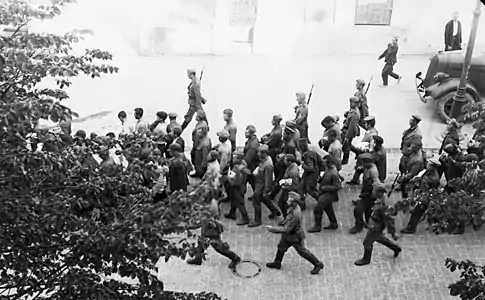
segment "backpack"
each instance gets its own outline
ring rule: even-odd
[[[320,172],[325,170],[324,161],[324,156],[325,158],[328,154],[325,150],[321,149],[315,145],[310,144],[309,147],[309,151],[315,152],[317,155],[317,164]]]

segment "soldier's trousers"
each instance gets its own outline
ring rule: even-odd
[[[235,252],[231,251],[229,244],[227,242],[223,242],[220,236],[217,238],[209,238],[199,237],[197,246],[190,255],[200,261],[204,260],[205,256],[205,250],[210,246],[218,253],[226,257],[232,261],[238,260],[239,256]]]
[[[230,186],[228,192],[228,196],[230,200],[231,206],[229,214],[234,215],[238,209],[243,219],[248,219],[248,214],[245,205],[244,197],[245,193],[245,189],[243,189],[239,186]]]
[[[289,190],[285,189],[281,189],[282,191],[280,196],[278,200],[278,205],[283,217],[286,218],[288,205],[287,202],[289,195]]]
[[[402,249],[399,245],[392,241],[384,235],[383,231],[369,231],[371,230],[367,231],[367,232],[363,242],[363,245],[366,250],[368,250],[372,251],[374,242],[380,243],[380,244],[385,246],[394,251],[399,251]]]
[[[422,203],[417,205],[411,215],[410,219],[408,223],[407,228],[415,230],[421,219],[425,213],[428,207],[428,205]]]
[[[343,155],[342,164],[343,165],[347,164],[349,159],[353,138],[346,138],[343,143],[342,148]]]
[[[303,195],[308,194],[314,198],[314,199],[318,200],[319,195],[318,194],[317,186],[318,182],[318,176],[319,176],[318,172],[315,172],[309,173],[305,171],[303,174],[301,182],[301,196],[303,201],[305,196]]]
[[[286,235],[282,235],[277,247],[278,251],[275,260],[276,262],[281,263],[282,259],[289,248],[293,247],[301,257],[305,259],[314,265],[319,265],[320,263],[319,259],[312,253],[303,245],[303,240],[297,238],[293,240],[293,239],[289,240]]]
[[[262,204],[265,204],[267,207],[271,212],[271,213],[276,214],[279,212],[278,209],[273,202],[269,197],[264,197],[262,191],[256,191],[254,195],[253,201],[254,215],[254,221],[257,223],[261,223],[262,215]]]
[[[192,120],[194,115],[199,111],[199,110],[204,112],[202,105],[200,107],[193,105],[189,105],[188,111],[187,112],[184,116],[184,121],[182,125],[181,126],[183,131],[186,128]],[[206,119],[206,121],[208,125],[208,121]]]
[[[382,77],[383,85],[387,86],[388,84],[388,77],[390,76],[395,79],[398,80],[400,76],[393,72],[393,69],[394,63],[386,63],[382,71]]]
[[[330,223],[333,224],[337,224],[337,220],[333,206],[334,199],[327,193],[323,193],[319,196],[317,204],[314,209],[315,225],[317,226],[321,226],[322,224],[323,215],[324,211],[326,213]]]
[[[367,197],[365,198],[361,198],[357,203],[354,208],[354,212],[355,224],[356,227],[363,228],[370,218],[370,216],[372,212],[372,208],[374,204],[375,200],[375,199],[371,197]]]
[[[297,127],[300,133],[300,138],[304,138],[307,139],[307,140],[310,145],[310,142],[308,134],[308,128],[309,128],[307,123],[305,123]]]

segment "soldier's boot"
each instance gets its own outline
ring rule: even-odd
[[[407,227],[401,230],[400,232],[404,234],[414,234],[416,231],[417,226],[421,217],[421,215],[419,215],[416,213],[412,213],[409,221]]]
[[[372,253],[372,249],[370,249],[364,248],[364,253],[363,258],[354,262],[355,265],[358,266],[362,266],[370,264],[371,260]]]
[[[241,262],[241,258],[240,257],[236,257],[238,258],[233,259],[229,265],[228,267],[233,270],[235,269],[237,265]]]
[[[248,225],[250,223],[250,219],[246,210],[244,206],[241,209],[240,207],[240,212],[242,217],[240,221],[235,225],[240,226]]]
[[[315,233],[323,231],[322,230],[322,223],[323,215],[321,214],[314,214],[315,224],[315,225],[307,230],[307,232],[311,233]]]
[[[349,181],[347,181],[347,184],[352,185],[359,185],[360,183],[360,176],[361,174],[357,172],[354,172],[353,178]]]
[[[326,230],[334,230],[338,229],[338,223],[334,212],[329,215],[328,216],[330,223],[329,225],[324,227],[323,229]]]
[[[270,212],[272,213],[268,215],[269,220],[270,219],[274,219],[280,216],[281,216],[281,212],[278,210],[274,210],[276,211]]]
[[[187,263],[191,265],[201,265],[202,263],[202,258],[200,257],[194,257],[194,258],[187,260]]]
[[[394,254],[394,258],[397,258],[402,251],[402,248],[398,247],[400,248],[393,249]]]
[[[363,227],[365,226],[359,224],[355,224],[357,225],[354,225],[354,227],[352,227],[349,231],[350,234],[355,234],[359,233],[363,231]]]
[[[323,262],[320,261],[319,264],[314,265],[314,267],[310,273],[313,275],[315,275],[319,274],[320,271],[324,269],[324,265]]]
[[[457,227],[452,233],[452,234],[456,235],[460,235],[465,233],[465,225],[461,222],[460,222]]]
[[[273,269],[281,269],[281,264],[285,253],[281,251],[277,251],[276,256],[273,262],[268,263],[267,262],[266,267]]]
[[[230,213],[225,214],[224,217],[229,219],[236,220],[236,208],[231,207],[230,211],[228,212]]]

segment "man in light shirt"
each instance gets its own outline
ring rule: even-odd
[[[445,51],[463,50],[462,49],[462,28],[461,23],[458,19],[460,14],[456,11],[453,15],[453,19],[448,22],[445,27],[444,40],[445,38]]]
[[[122,128],[121,131],[120,136],[132,134],[134,131],[134,126],[128,120],[127,115],[125,111],[120,111],[118,114],[118,119],[120,120]]]
[[[135,134],[139,136],[145,136],[148,132],[148,124],[144,121],[143,116],[144,112],[142,108],[135,108],[134,113],[135,118],[136,120],[135,124],[134,129]]]
[[[218,135],[220,144],[216,146],[218,152],[220,156],[220,168],[222,173],[227,173],[230,167],[232,155],[231,143],[228,141],[230,136],[229,132],[225,129],[221,131],[216,134]]]

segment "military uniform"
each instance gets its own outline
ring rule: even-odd
[[[406,165],[400,165],[399,169],[400,169],[403,175],[398,181],[402,195],[402,198],[408,198],[408,189],[410,180],[420,173],[424,168],[424,162],[423,153],[421,150],[421,145],[418,141],[411,146],[411,152],[408,157]]]
[[[285,156],[288,160],[292,161],[288,166],[287,164],[282,180],[289,182],[282,185],[278,184],[280,180],[274,182],[281,187],[282,192],[278,200],[278,205],[283,216],[286,217],[288,196],[291,191],[295,192],[300,193],[301,188],[300,183],[300,174],[298,166],[295,162],[296,158],[293,154],[286,154]]]
[[[234,175],[229,177],[229,183],[228,196],[231,203],[231,207],[229,213],[225,216],[228,218],[235,219],[236,215],[236,210],[239,210],[242,218],[236,225],[240,226],[249,224],[250,221],[245,205],[244,197],[246,192],[246,179],[250,172],[247,168],[246,163],[242,159],[244,155],[243,150],[236,150],[233,156],[237,156],[241,158],[241,163],[234,164],[232,171]]]
[[[346,118],[344,124],[342,132],[343,140],[344,138],[343,145],[343,154],[342,165],[347,165],[350,153],[350,149],[354,138],[360,135],[360,128],[358,124],[360,119],[360,113],[357,108],[351,108],[346,114]],[[351,97],[350,102],[355,104],[359,102],[359,99],[356,97]]]
[[[296,114],[295,119],[296,127],[298,130],[300,134],[300,138],[306,138],[309,142],[308,129],[308,106],[305,101],[306,97],[305,93],[296,93],[297,99],[299,103],[296,109]]]
[[[275,166],[275,183],[273,186],[270,197],[272,199],[274,199],[281,189],[281,186],[278,184],[280,180],[284,178],[286,171],[287,166],[285,165],[284,160],[285,155],[290,154],[294,156],[297,161],[298,152],[297,147],[292,136],[294,130],[288,127],[285,127],[283,137],[283,144],[281,148],[281,152],[278,156],[276,165]]]
[[[252,125],[248,125],[246,130],[250,131],[253,135],[245,142],[244,150],[244,156],[243,160],[246,162],[247,168],[252,172],[247,177],[247,181],[251,186],[254,192],[255,186],[255,179],[252,173],[256,168],[259,162],[259,157],[258,159],[257,152],[260,144],[257,138],[254,134],[256,133],[256,128]]]
[[[373,205],[375,201],[374,188],[380,185],[381,183],[378,176],[378,171],[376,166],[374,162],[374,158],[372,154],[368,153],[365,153],[359,156],[359,158],[364,163],[370,163],[368,167],[364,170],[362,187],[358,202],[354,208],[354,213],[355,223],[354,227],[350,229],[350,233],[354,234],[362,231],[365,225],[368,221],[371,214]]]
[[[333,207],[333,203],[339,201],[338,191],[341,189],[342,185],[336,168],[332,166],[331,168],[327,168],[324,173],[321,179],[320,184],[319,196],[318,198],[316,207],[314,208],[314,212],[315,225],[307,231],[311,233],[316,232],[320,232],[322,229],[323,212],[325,212],[330,222],[329,226],[328,226],[323,229],[338,229],[338,224]]]
[[[189,108],[187,112],[184,117],[184,121],[181,127],[184,130],[192,120],[194,115],[198,111],[204,111],[203,106],[206,102],[206,99],[202,97],[201,92],[201,84],[200,79],[195,76],[191,79],[190,85],[187,87],[188,93],[188,100]],[[195,74],[195,70],[190,69],[186,72]]]
[[[282,261],[286,252],[290,247],[294,247],[299,255],[314,265],[314,269],[310,273],[316,275],[324,268],[324,264],[313,254],[309,250],[305,248],[304,244],[305,234],[302,228],[302,213],[298,204],[299,197],[298,193],[290,192],[289,195],[288,208],[286,217],[282,224],[282,228],[267,228],[271,232],[281,234],[281,237],[275,259],[273,262],[266,264],[267,268],[280,269]]]
[[[169,113],[168,116],[170,120],[169,124],[167,126],[167,130],[166,128],[167,133],[171,133],[173,128],[176,127],[181,127],[179,123],[176,121],[177,115],[178,114],[171,112],[173,113]]]
[[[317,188],[318,178],[320,173],[319,154],[312,150],[308,150],[308,142],[304,139],[300,139],[299,144],[300,149],[302,153],[302,167],[304,171],[302,176],[301,185],[302,183],[301,196],[301,202],[300,202],[302,210],[306,210],[306,195],[308,194],[314,198],[314,199],[318,200],[318,193]]]
[[[270,198],[270,194],[273,184],[273,164],[271,159],[269,155],[263,158],[262,158],[256,170],[257,172],[255,175],[255,185],[253,201],[254,215],[254,221],[248,225],[251,227],[256,227],[262,225],[262,208],[261,204],[265,204],[271,212],[271,217],[280,216],[281,214],[273,202]],[[267,154],[269,150],[267,145],[262,145],[258,147],[258,152],[262,152]]]
[[[198,247],[189,254],[194,257],[186,262],[194,265],[201,265],[205,255],[205,251],[210,245],[218,253],[230,259],[231,261],[229,268],[234,269],[241,260],[241,259],[235,252],[231,251],[230,247],[228,243],[222,241],[221,235],[224,231],[223,226],[219,221],[214,218],[204,219],[202,223],[201,235],[198,240]]]
[[[435,158],[433,158],[428,161],[428,165],[426,171],[423,175],[422,178],[416,179],[413,181],[419,180],[419,191],[424,193],[429,191],[433,189],[438,189],[440,185],[440,178],[438,170],[441,164],[439,160]],[[417,225],[427,210],[429,205],[428,201],[423,201],[417,204],[413,211],[412,211],[410,219],[406,228],[400,232],[406,234],[411,234],[415,233]]]
[[[365,86],[365,81],[361,79],[356,80],[359,89],[355,92],[354,96],[358,98],[359,98],[359,107],[360,117],[359,124],[362,128],[366,129],[365,125],[365,121],[364,119],[369,116],[369,109],[368,105],[367,98],[363,89]]]
[[[364,250],[364,254],[362,259],[356,261],[354,265],[361,266],[370,264],[374,242],[377,242],[389,248],[394,252],[394,259],[398,256],[403,249],[384,235],[383,231],[387,228],[388,233],[392,235],[396,240],[394,220],[392,216],[389,212],[389,207],[386,206],[387,199],[386,190],[384,186],[381,185],[376,187],[375,192],[378,196],[375,205],[373,205],[368,224],[368,230],[363,242]]]
[[[279,115],[275,115],[274,117],[273,115],[273,122],[274,126],[269,134],[262,138],[266,139],[265,140],[265,144],[269,147],[269,154],[273,161],[273,164],[276,165],[277,161],[277,157],[280,153],[283,141],[282,142],[283,133],[283,129],[280,123],[282,119],[283,118]]]

